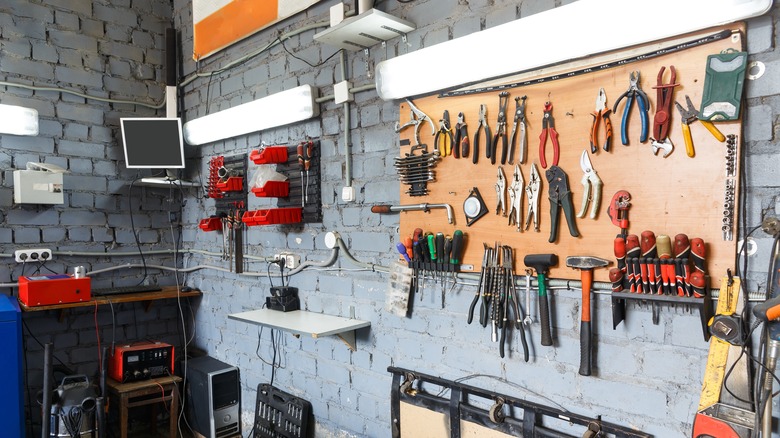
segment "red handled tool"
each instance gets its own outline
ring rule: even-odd
[[[705,264],[706,260],[706,248],[703,239],[699,238],[693,238],[690,240],[691,246],[691,257],[694,268],[694,270],[690,275],[690,282],[693,289],[693,296],[697,298],[702,298],[706,292],[706,284],[705,280],[706,272],[706,268]]]
[[[626,237],[626,260],[627,272],[630,288],[630,292],[635,293],[643,293],[643,289],[642,285],[640,272],[641,272],[639,260],[641,253],[639,238],[637,235],[631,234]]]
[[[542,130],[540,136],[539,155],[540,163],[543,168],[547,167],[545,152],[546,141],[548,136],[550,137],[553,145],[553,160],[552,165],[557,166],[559,159],[559,151],[558,134],[555,128],[555,123],[552,114],[553,104],[548,101],[544,103],[543,111]]]
[[[671,295],[673,287],[672,286],[675,278],[674,269],[672,262],[672,246],[670,237],[667,235],[658,235],[656,238],[656,242],[660,265],[660,271],[662,283],[662,290],[664,295]]]
[[[657,256],[657,249],[655,236],[652,231],[646,230],[641,233],[640,247],[642,252],[640,264],[642,283],[646,293],[657,293],[655,286],[655,271],[653,263],[653,259]]]
[[[620,190],[613,195],[613,196],[608,207],[607,212],[608,216],[613,224],[619,227],[621,231],[618,237],[626,237],[629,223],[628,218],[628,210],[630,206],[631,195],[626,190]]]
[[[308,193],[309,173],[313,148],[313,141],[305,141],[298,144],[297,149],[297,158],[301,168],[300,172],[301,174],[301,185],[302,207],[305,207],[305,205],[308,200]],[[305,174],[305,183],[304,180],[304,172]]]
[[[593,120],[590,133],[590,139],[591,153],[595,154],[598,150],[598,131],[601,119],[604,119],[605,133],[604,151],[609,151],[613,133],[610,117],[611,110],[606,105],[606,93],[604,88],[600,88],[598,96],[596,100],[595,111],[591,115],[593,116]]]
[[[581,356],[579,374],[585,376],[591,376],[592,355],[591,310],[590,296],[593,279],[593,269],[607,266],[609,261],[596,257],[584,256],[571,256],[566,258],[566,266],[580,270],[582,287],[582,304],[580,333],[581,351]]]

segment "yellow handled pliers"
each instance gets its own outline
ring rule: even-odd
[[[706,129],[720,142],[724,142],[726,138],[723,133],[718,130],[713,123],[698,118],[699,112],[694,106],[689,96],[685,96],[687,107],[685,110],[677,101],[675,104],[681,115],[683,135],[686,146],[686,152],[689,157],[694,157],[695,154],[693,141],[689,125],[699,120]]]
[[[449,113],[445,110],[442,117],[439,121],[439,129],[436,134],[434,140],[434,147],[436,151],[439,151],[440,156],[444,157],[452,154],[452,148],[454,140],[451,128]]]

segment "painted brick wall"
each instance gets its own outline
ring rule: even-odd
[[[0,103],[37,108],[40,118],[40,135],[36,137],[0,136],[0,255],[0,284],[14,283],[20,275],[35,273],[36,266],[22,266],[5,257],[16,249],[48,247],[55,251],[55,258],[39,272],[72,272],[74,266],[83,265],[89,272],[118,265],[143,263],[137,250],[129,213],[132,208],[134,225],[144,251],[173,248],[168,211],[174,211],[180,217],[181,195],[153,189],[128,188],[138,173],[125,169],[118,128],[119,117],[165,115],[160,111],[129,104],[111,104],[52,91],[36,91],[2,85]],[[171,4],[163,0],[132,1],[52,0],[11,0],[0,3],[0,80],[25,85],[65,88],[92,96],[157,103],[163,98],[163,68],[164,34],[171,21]],[[179,314],[175,301],[159,303],[146,312],[142,304],[122,304],[96,309],[72,309],[62,315],[54,311],[24,313],[27,397],[33,399],[42,386],[42,348],[39,343],[53,342],[55,365],[65,364],[72,372],[94,377],[98,361],[98,346],[153,338],[181,346]],[[27,162],[54,163],[71,171],[64,177],[65,203],[59,206],[13,205],[13,169],[25,168]],[[93,276],[93,287],[136,284],[145,277],[141,268],[111,271]],[[173,284],[173,277],[150,268],[146,281]],[[171,255],[147,255],[143,258],[148,265],[173,264]],[[35,401],[32,418],[36,435],[41,419]],[[64,252],[92,253],[97,255],[69,255]],[[16,293],[10,287],[2,287],[2,293]],[[100,328],[99,343],[95,328],[95,318]],[[127,256],[108,257],[123,251]],[[112,331],[112,313],[117,323]],[[185,317],[190,312],[184,302]]]
[[[358,350],[352,353],[336,338],[282,337],[282,369],[276,371],[276,386],[312,401],[319,436],[389,436],[389,364],[454,379],[476,373],[505,377],[528,391],[503,387],[485,379],[471,382],[545,404],[535,394],[542,394],[578,414],[602,415],[605,420],[637,427],[660,437],[688,435],[698,401],[707,345],[700,340],[697,315],[665,308],[658,326],[652,324],[649,309],[630,308],[629,320],[612,331],[609,300],[600,295],[595,302],[596,376],[578,376],[578,291],[556,290],[553,294],[555,349],[538,345],[539,330],[532,330],[532,362],[527,364],[514,354],[501,361],[483,329],[464,324],[473,287],[456,288],[443,311],[433,287],[415,304],[412,318],[397,318],[383,311],[387,275],[361,270],[342,256],[332,270],[307,270],[290,280],[301,292],[303,307],[310,311],[355,317],[371,321],[371,329],[358,331]],[[210,251],[221,247],[221,236],[196,230],[197,221],[213,212],[214,202],[188,192],[183,208],[172,194],[151,190],[129,192],[127,185],[136,175],[123,167],[117,126],[119,117],[156,113],[140,106],[106,104],[67,95],[3,87],[1,101],[34,107],[41,112],[41,135],[34,138],[0,136],[0,163],[3,169],[22,167],[28,161],[50,161],[72,170],[66,178],[66,205],[57,207],[12,206],[11,172],[4,170],[0,187],[0,253],[7,254],[20,245],[28,247],[44,244],[60,251],[129,251],[135,248],[128,212],[131,206],[146,249],[169,249],[168,210],[181,211],[183,247]],[[170,18],[183,37],[183,75],[214,69],[274,40],[277,34],[328,19],[328,9],[336,0],[325,1],[196,65],[190,58],[192,35],[190,1],[166,1],[14,0],[0,5],[0,74],[5,81],[62,86],[104,96],[150,101],[162,99],[163,34]],[[398,139],[391,126],[398,118],[398,102],[383,102],[372,91],[357,93],[350,114],[355,203],[344,203],[339,196],[344,183],[342,107],[325,101],[320,119],[189,149],[188,175],[193,181],[206,174],[211,155],[240,154],[265,143],[287,143],[308,136],[321,138],[323,161],[323,223],[293,229],[275,227],[247,231],[247,254],[265,256],[284,250],[298,252],[304,260],[321,261],[331,256],[323,241],[324,231],[338,231],[359,260],[388,266],[393,260],[399,217],[372,215],[370,204],[398,202],[398,186],[392,166]],[[206,292],[196,307],[195,345],[242,369],[245,431],[251,426],[257,384],[270,381],[270,331],[227,319],[227,314],[261,307],[271,282],[262,276],[252,277],[205,269],[189,275],[187,281]],[[391,0],[379,3],[380,9],[417,23],[406,44],[397,39],[365,56],[361,52],[348,54],[347,76],[356,86],[374,82],[367,73],[381,60],[551,8],[553,1],[421,0],[405,5]],[[771,15],[749,21],[748,44],[751,57],[768,65],[764,78],[747,84],[745,123],[748,224],[755,225],[765,214],[777,214],[776,150],[774,146],[778,92],[776,86],[775,8]],[[314,69],[275,47],[243,65],[211,79],[201,78],[184,88],[180,106],[185,121],[305,83],[316,85],[326,95],[340,76],[337,57]],[[61,323],[54,313],[26,314],[25,321],[39,340],[55,342],[56,356],[84,373],[93,373],[97,342],[90,309],[70,312]],[[170,305],[155,306],[150,314],[130,304],[117,308],[117,338],[155,337],[178,343],[177,309]],[[286,49],[313,63],[324,61],[335,49],[312,42],[313,29],[285,41]],[[140,262],[140,258],[62,256],[47,266],[60,273],[80,264],[95,270],[122,263]],[[751,260],[750,290],[763,289],[770,239],[756,235],[760,251]],[[27,335],[29,382],[33,395],[40,383],[40,347]],[[137,269],[97,277],[97,283],[130,283],[143,277]],[[0,266],[0,282],[10,282],[21,274],[21,267],[4,261]],[[111,342],[109,313],[100,308],[101,343]],[[188,264],[221,264],[198,254],[187,257]],[[266,264],[250,261],[248,270],[264,273]],[[152,281],[171,282],[171,277],[153,272]],[[169,257],[146,257],[154,263],[172,263]],[[253,198],[250,208],[267,204]]]
[[[678,309],[663,309],[659,326],[652,324],[649,308],[630,308],[628,320],[613,331],[608,297],[598,296],[595,305],[597,370],[594,377],[579,377],[579,291],[559,290],[553,293],[555,348],[541,347],[537,328],[532,329],[532,362],[526,365],[516,354],[501,361],[483,329],[465,324],[465,316],[474,288],[462,287],[449,296],[446,310],[441,309],[436,288],[427,290],[423,300],[415,303],[412,318],[400,319],[383,311],[386,275],[356,270],[342,257],[336,271],[309,272],[293,277],[290,284],[299,288],[305,310],[347,316],[353,306],[357,318],[372,321],[370,331],[358,332],[358,351],[350,352],[335,338],[312,339],[285,335],[282,357],[285,367],[276,373],[276,385],[313,402],[319,436],[389,436],[389,364],[454,379],[478,372],[504,377],[529,391],[500,390],[545,403],[533,394],[543,394],[571,410],[642,429],[660,437],[688,435],[698,402],[708,345],[702,341],[697,315]],[[391,126],[398,118],[398,102],[382,102],[373,91],[358,93],[350,110],[354,186],[358,194],[356,203],[341,202],[340,191],[344,183],[342,106],[324,101],[320,119],[221,142],[200,148],[202,172],[210,155],[242,153],[263,143],[294,142],[307,135],[322,139],[324,222],[293,230],[278,228],[248,231],[249,250],[265,255],[285,249],[299,252],[305,260],[319,261],[328,257],[321,234],[338,230],[357,259],[388,266],[396,257],[398,216],[377,216],[369,212],[370,204],[398,202],[398,187],[392,165],[398,139]],[[259,359],[270,359],[270,337],[267,329],[260,338],[258,328],[226,319],[225,313],[260,308],[270,283],[262,277],[249,280],[204,271],[191,278],[207,293],[198,310],[196,342],[217,357],[242,367],[246,425],[250,424],[256,385],[270,380],[270,367]],[[418,24],[405,43],[397,39],[372,49],[367,59],[362,52],[348,53],[348,77],[355,86],[374,82],[366,71],[379,61],[549,9],[554,1],[429,0],[402,4],[391,1],[379,3],[380,9]],[[772,171],[779,156],[773,146],[778,94],[770,73],[778,57],[773,38],[777,13],[750,21],[748,36],[751,59],[766,62],[769,71],[762,79],[748,83],[744,138],[748,172],[748,224],[757,224],[765,214],[776,214],[778,182]],[[314,69],[288,55],[278,46],[235,69],[211,78],[211,96],[204,93],[208,80],[203,77],[184,89],[186,120],[219,109],[305,83],[321,87],[322,95],[331,93],[330,84],[341,79],[336,58]],[[265,30],[201,63],[200,71],[208,71],[273,40],[276,35],[328,18],[328,1],[270,30]],[[323,60],[335,50],[313,42],[311,30],[288,40],[285,48],[315,64]],[[750,290],[763,289],[770,238],[756,235],[760,253],[750,258]],[[177,28],[181,29],[185,54],[190,51],[192,35],[190,2],[176,1],[173,9]],[[185,235],[189,246],[219,245],[218,237],[195,232]],[[185,75],[196,71],[194,62],[185,61]]]

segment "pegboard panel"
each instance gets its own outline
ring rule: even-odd
[[[449,234],[460,228],[467,235],[463,263],[480,268],[484,243],[498,242],[515,247],[517,273],[524,272],[523,257],[528,254],[556,253],[561,261],[551,271],[551,277],[580,280],[580,272],[565,266],[565,257],[573,255],[597,256],[614,262],[613,242],[620,229],[613,224],[607,214],[609,202],[618,190],[627,190],[631,195],[628,233],[639,235],[646,230],[673,237],[679,233],[704,239],[707,250],[707,270],[715,279],[735,264],[736,234],[733,241],[724,240],[722,230],[726,181],[727,145],[716,140],[698,120],[690,125],[695,151],[693,159],[686,154],[680,114],[672,104],[670,134],[675,150],[666,158],[652,153],[651,140],[640,144],[640,121],[637,103],[633,104],[628,124],[629,146],[621,143],[621,120],[626,98],[612,115],[613,137],[610,151],[590,152],[589,136],[599,89],[605,88],[608,109],[629,86],[629,76],[632,71],[640,71],[640,86],[650,100],[648,133],[651,138],[657,102],[655,86],[660,68],[666,67],[663,83],[670,82],[670,65],[676,68],[678,84],[672,98],[685,106],[685,95],[689,96],[697,109],[701,104],[707,57],[727,49],[742,51],[744,43],[744,24],[713,29],[644,47],[637,47],[593,58],[590,66],[583,60],[526,75],[524,82],[510,77],[504,83],[526,82],[524,86],[504,89],[510,93],[507,109],[507,136],[511,136],[516,97],[526,96],[527,158],[520,166],[524,181],[528,184],[532,163],[536,164],[542,183],[539,199],[539,233],[530,228],[520,232],[508,224],[508,217],[496,215],[496,192],[494,188],[501,156],[494,165],[485,156],[483,131],[477,165],[469,158],[442,157],[435,168],[436,180],[428,183],[429,195],[412,197],[405,193],[408,186],[401,184],[400,204],[447,203],[455,209],[455,225],[448,224],[444,209],[401,212],[401,238],[409,236],[415,228]],[[550,205],[547,179],[539,160],[543,110],[546,101],[551,101],[560,145],[559,166],[567,173],[575,214],[580,208],[583,192],[580,156],[585,149],[603,184],[600,207],[596,218],[575,218],[580,237],[571,237],[561,210],[557,242],[550,243]],[[443,98],[432,96],[416,99],[412,102],[432,119],[437,129],[444,110],[448,110],[453,129],[460,111],[465,115],[472,151],[480,104],[488,105],[487,120],[494,136],[499,108],[499,90]],[[473,187],[478,187],[490,212],[468,228],[462,204]],[[735,30],[731,36],[691,47],[681,42],[671,54],[658,53],[645,59],[641,54],[682,41],[691,41],[727,29]],[[737,135],[737,157],[741,156],[741,120],[715,124],[724,135]],[[426,122],[419,129],[421,140],[432,152],[434,143],[430,125]],[[402,145],[415,143],[413,126],[399,132]],[[411,112],[408,103],[400,104],[400,125],[410,120]],[[597,281],[608,281],[608,269],[595,269],[594,275]],[[509,184],[515,167],[507,163],[501,166]],[[548,170],[553,158],[552,143],[548,138],[546,148]],[[570,77],[567,73],[589,67],[593,70]],[[523,193],[522,220],[526,220],[527,200]],[[599,145],[604,141],[604,123],[599,128]],[[408,153],[411,146],[400,146],[400,157]],[[640,59],[623,65],[618,61],[630,57]],[[536,84],[534,78],[559,76]],[[606,58],[616,65],[600,69]],[[506,194],[507,212],[512,207]],[[734,207],[734,224],[739,218]],[[516,149],[514,163],[519,163]]]

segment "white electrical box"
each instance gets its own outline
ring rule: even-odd
[[[14,184],[14,202],[18,204],[64,204],[63,181],[63,173],[35,170],[16,170],[13,172]]]

